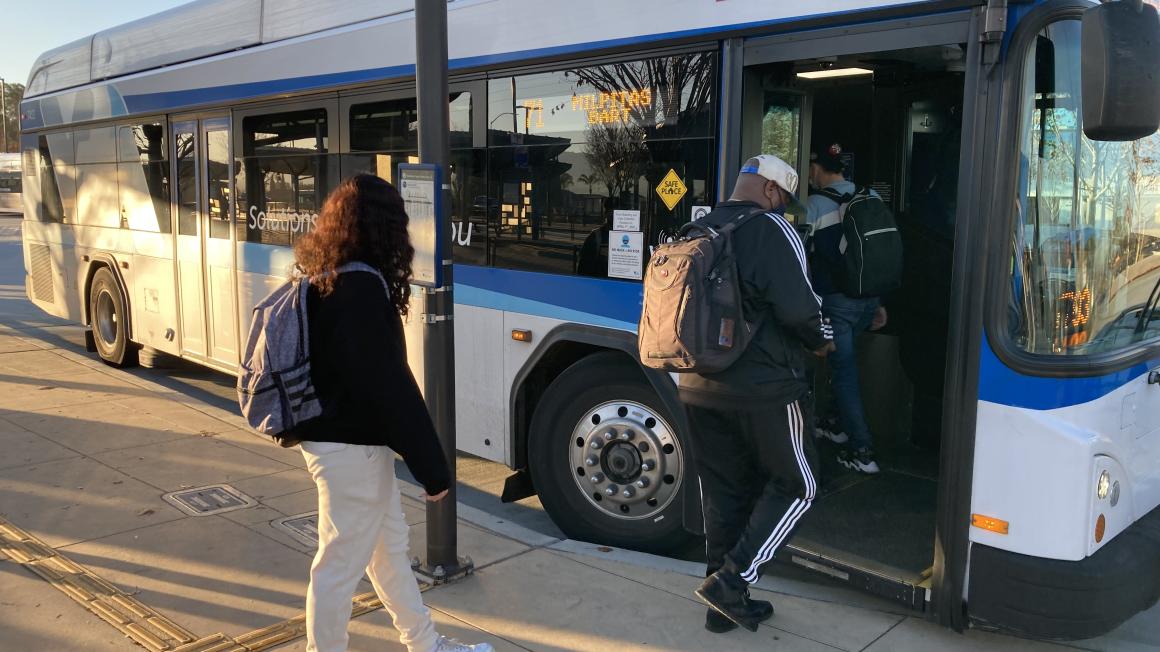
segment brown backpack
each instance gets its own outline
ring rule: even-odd
[[[745,213],[718,227],[711,226],[712,213],[701,220],[683,226],[676,240],[657,247],[645,271],[643,307],[638,330],[639,359],[647,367],[675,373],[713,373],[725,370],[737,360],[750,341],[758,325],[745,320],[742,292],[732,240],[732,233],[749,220],[764,213],[759,210]]]

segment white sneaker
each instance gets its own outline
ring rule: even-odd
[[[864,449],[857,451],[851,451],[846,448],[838,452],[838,462],[847,468],[863,473],[871,475],[876,474],[880,472],[880,468],[873,456],[873,452],[868,449]]]
[[[847,434],[845,432],[837,431],[833,431],[821,426],[817,426],[814,431],[817,438],[825,438],[836,444],[843,444],[847,443],[849,439]]]
[[[460,643],[459,641],[444,636],[440,636],[435,652],[494,652],[493,646],[488,643],[482,643],[471,645]]]

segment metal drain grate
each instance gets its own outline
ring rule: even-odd
[[[318,515],[316,511],[274,520],[272,526],[288,534],[305,545],[317,548],[318,542]]]
[[[256,500],[225,484],[220,484],[168,493],[163,496],[164,500],[192,516],[209,516],[254,506],[258,504]]]

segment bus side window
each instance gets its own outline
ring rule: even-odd
[[[449,208],[452,227],[452,252],[454,262],[481,265],[487,264],[488,239],[486,201],[477,201],[481,196],[486,200],[484,149],[474,149],[471,129],[472,99],[470,91],[454,91],[449,98],[451,204]],[[344,178],[360,173],[374,174],[394,184],[400,163],[418,162],[418,118],[415,97],[371,101],[352,105],[346,115],[350,137],[349,152],[342,157],[342,174]]]
[[[118,126],[117,138],[118,158],[118,181],[121,213],[128,229],[171,234],[170,193],[169,168],[165,138],[165,125],[161,123]]]
[[[328,116],[325,107],[246,117],[242,121],[242,156],[238,167],[236,216],[239,241],[290,246],[300,237],[311,230],[331,185],[329,170]]]
[[[478,200],[490,213],[493,265],[518,270],[640,280],[649,249],[671,238],[680,226],[691,220],[693,205],[712,205],[715,155],[715,54],[695,53],[574,68],[488,80],[488,195]]]

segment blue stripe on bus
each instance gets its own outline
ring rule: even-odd
[[[642,285],[636,283],[463,265],[454,265],[456,305],[465,305],[531,315],[635,332],[643,299]],[[294,263],[293,250],[287,247],[244,242],[239,244],[238,262],[239,272],[264,274],[282,277],[288,274]]]
[[[388,79],[414,75],[415,68],[413,64],[403,65],[255,82],[249,82],[220,86],[124,96],[124,101],[130,113],[144,113],[221,102],[250,99],[282,93],[311,90],[331,86]]]
[[[455,303],[610,327],[634,332],[639,318],[643,296],[642,286],[638,283],[510,270],[466,265],[455,265]]]
[[[984,338],[980,359],[979,380],[979,400],[1003,405],[1038,410],[1049,410],[1077,405],[1093,401],[1143,375],[1160,363],[1160,359],[1126,368],[1106,375],[1074,378],[1058,378],[1023,375],[1007,367],[992,350],[988,341]]]
[[[343,84],[392,79],[414,75],[415,65],[403,65],[255,82],[249,82],[220,86],[124,96],[123,100],[128,112],[134,114],[170,110],[215,103],[249,99],[282,93],[320,89]],[[523,60],[580,53],[593,50],[644,44],[665,40],[697,37],[746,28],[759,28],[800,21],[858,15],[862,8],[842,11],[774,19],[763,21],[683,30],[671,32],[603,40],[455,59],[449,61],[449,69],[459,69],[518,62]],[[953,12],[922,10],[933,0],[918,0],[900,4],[894,8],[915,8],[909,17]],[[46,124],[41,115],[39,119],[27,120],[22,128],[37,128]],[[851,20],[837,25],[858,25],[869,21]],[[58,97],[45,98],[44,102],[59,103]],[[43,102],[38,108],[45,109]]]

